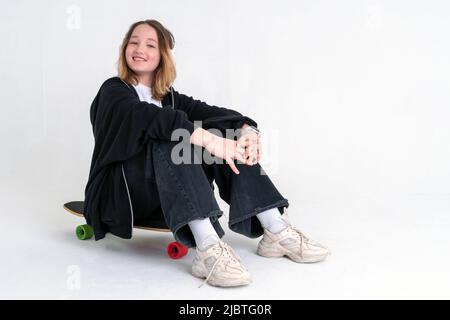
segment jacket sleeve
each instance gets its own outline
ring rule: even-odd
[[[192,97],[179,93],[177,93],[178,103],[179,107],[188,114],[188,118],[191,122],[198,121],[202,121],[202,127],[206,129],[215,128],[223,132],[227,129],[240,129],[245,123],[257,127],[257,123],[252,119],[234,110],[216,106],[210,105],[200,100],[197,100]]]
[[[138,153],[146,142],[150,140],[159,141],[170,141],[173,130],[180,128],[188,130],[190,134],[194,131],[194,127],[193,123],[189,121],[186,113],[181,110],[175,110],[169,107],[163,108],[139,100],[130,89],[120,82],[105,82],[96,97],[91,107],[91,120],[93,127],[96,146],[97,159],[101,159],[103,165],[116,161],[123,161],[128,159]]]

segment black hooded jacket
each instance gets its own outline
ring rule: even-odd
[[[211,106],[201,101],[177,92],[171,86],[170,93],[165,95],[162,101],[162,108],[155,105],[140,101],[137,93],[133,86],[116,77],[112,77],[103,83],[92,103],[90,111],[90,117],[93,128],[95,143],[88,180],[85,190],[84,213],[87,223],[93,227],[96,241],[102,239],[107,232],[123,238],[131,238],[133,220],[132,205],[123,165],[129,159],[146,149],[146,177],[151,176],[151,150],[149,141],[170,141],[172,132],[176,129],[181,128],[187,129],[191,134],[195,129],[193,121],[201,121],[204,129],[215,128],[224,133],[226,129],[240,129],[245,122],[250,125],[257,126],[256,122],[234,110],[215,106]]]

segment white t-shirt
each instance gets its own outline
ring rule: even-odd
[[[140,100],[143,101],[154,104],[162,108],[162,104],[160,100],[157,100],[152,97],[151,92],[151,88],[140,83],[137,85],[133,85],[137,92]]]

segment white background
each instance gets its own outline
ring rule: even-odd
[[[46,1],[3,1],[0,8],[1,119],[0,196],[3,238],[0,247],[0,298],[78,299],[82,298],[195,299],[344,299],[449,298],[450,238],[450,110],[450,4],[446,1],[205,1]],[[255,255],[257,240],[245,238],[226,229],[226,217],[220,220],[227,232],[224,240],[234,246],[255,280],[249,287],[226,290],[207,286],[197,289],[200,281],[189,274],[194,251],[182,260],[173,261],[165,256],[165,247],[172,239],[171,235],[137,230],[133,239],[125,240],[110,235],[98,242],[77,240],[72,231],[83,220],[67,214],[62,207],[65,202],[83,199],[94,142],[89,117],[90,105],[102,82],[116,73],[119,46],[125,33],[133,22],[147,18],[161,21],[176,37],[177,90],[212,104],[232,108],[256,120],[263,133],[264,153],[262,164],[279,190],[290,202],[289,213],[292,221],[308,235],[330,247],[332,254],[324,263],[303,265],[285,259],[271,260]],[[220,206],[228,213],[228,206],[217,196]]]

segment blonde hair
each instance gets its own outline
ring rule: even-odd
[[[138,84],[138,77],[129,67],[126,61],[125,52],[132,33],[137,26],[142,24],[146,24],[155,29],[158,38],[159,48],[161,58],[158,67],[155,69],[151,86],[152,97],[158,100],[162,100],[166,93],[170,92],[170,88],[176,77],[176,70],[171,51],[174,48],[175,40],[171,32],[167,29],[159,22],[155,20],[144,20],[133,23],[125,35],[120,50],[120,54],[118,62],[118,77],[124,81],[136,85]]]

